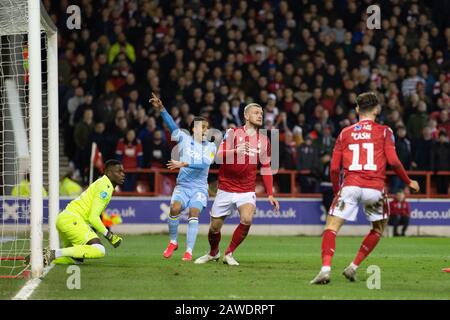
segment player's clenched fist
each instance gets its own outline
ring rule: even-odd
[[[105,237],[111,244],[112,245],[116,248],[121,244],[122,240],[123,239],[119,236],[110,231],[109,230]]]

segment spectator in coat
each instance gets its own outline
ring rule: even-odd
[[[431,170],[435,172],[440,171],[450,171],[450,145],[448,137],[446,131],[440,131],[438,140],[433,143],[431,151]],[[436,174],[436,178],[437,194],[448,194],[449,180],[449,176]]]
[[[412,156],[411,143],[407,136],[407,132],[405,127],[402,126],[397,128],[397,137],[395,143],[397,154],[399,159],[403,165],[406,170],[411,170]],[[400,178],[395,175],[391,177],[390,192],[394,193],[405,188],[405,185]]]
[[[83,119],[76,125],[74,133],[74,138],[76,146],[76,158],[77,160],[75,164],[76,167],[79,171],[83,183],[88,183],[88,174],[89,163],[91,151],[91,144],[92,142],[91,137],[94,130],[93,115],[93,109],[86,109],[83,115]]]
[[[298,147],[297,152],[297,170],[307,170],[311,172],[315,170],[320,163],[320,153],[318,148],[313,145],[312,137],[307,136],[304,143]],[[301,193],[315,193],[319,191],[319,187],[318,180],[316,176],[310,173],[311,174],[300,174]]]

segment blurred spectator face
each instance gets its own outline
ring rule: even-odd
[[[162,142],[162,133],[159,129],[158,131],[155,131],[153,137],[153,142],[156,144],[161,144]]]
[[[291,76],[293,75],[295,70],[294,69],[293,65],[291,63],[287,63],[289,64],[286,64],[284,72],[286,72],[284,73]]]
[[[126,37],[124,33],[120,33],[118,36],[118,40],[119,44],[124,45],[126,44]]]
[[[156,128],[156,122],[154,117],[149,117],[147,120],[147,129],[151,132],[155,130]]]
[[[183,103],[180,107],[180,113],[185,116],[189,113],[189,105],[187,103]]]
[[[98,122],[95,126],[95,132],[98,134],[102,134],[105,130],[105,124],[102,122]]]
[[[285,97],[291,99],[293,96],[293,90],[289,88],[285,90]]]
[[[430,119],[428,123],[428,126],[433,129],[436,129],[437,127],[437,121],[434,119]]]
[[[125,131],[125,129],[126,129],[128,125],[127,120],[125,117],[121,117],[118,122],[118,126],[121,131]]]
[[[133,85],[135,82],[135,77],[133,73],[129,73],[126,78],[126,83],[129,85]]]
[[[431,140],[432,138],[432,129],[429,127],[424,127],[422,131],[423,139],[426,140]]]
[[[170,112],[171,116],[175,119],[179,117],[179,109],[176,107],[172,107]]]
[[[115,118],[117,119],[115,120],[120,120],[118,119],[126,116],[124,109],[118,109],[116,112]]]
[[[286,132],[285,133],[285,144],[288,145],[292,143],[293,141],[293,136],[292,132],[288,131]]]
[[[129,141],[129,143],[133,142],[136,137],[136,134],[134,130],[133,129],[129,129],[131,130],[128,130],[126,134],[126,139],[128,143]]]
[[[400,202],[404,200],[405,199],[405,195],[404,192],[400,191],[396,193],[395,198],[396,200]]]
[[[225,101],[226,102],[222,102],[220,106],[220,113],[225,116],[226,115],[230,114],[229,113],[230,108],[229,103]]]
[[[258,84],[261,89],[265,89],[267,87],[268,83],[268,82],[266,77],[260,77],[258,80]]]
[[[85,96],[84,99],[84,103],[88,105],[91,105],[93,100],[93,96],[90,94],[89,94]]]
[[[137,113],[137,107],[135,102],[134,101],[130,101],[128,105],[127,112],[128,113]]]
[[[222,85],[219,90],[220,95],[224,96],[228,96],[229,92],[228,86],[224,85]]]
[[[405,128],[403,127],[399,127],[401,128],[398,128],[397,132],[397,136],[400,138],[404,138],[405,137],[407,132]]]
[[[299,124],[304,124],[306,120],[305,115],[306,114],[300,113],[297,118],[298,125]]]
[[[427,110],[427,106],[425,102],[424,101],[420,101],[418,107],[418,111],[421,113],[425,113]]]
[[[207,92],[215,91],[214,90],[214,82],[210,79],[206,81],[206,83],[205,87]]]
[[[141,108],[137,110],[137,115],[138,119],[143,119],[145,120],[147,116],[146,111],[144,108]]]
[[[308,75],[312,75],[314,72],[314,66],[311,62],[306,65],[306,70],[305,70]]]
[[[324,109],[322,105],[318,104],[320,105],[316,105],[314,109],[314,115],[316,118],[320,118],[322,114]]]
[[[264,128],[268,130],[274,129],[273,128],[273,124],[272,120],[268,119],[266,119],[264,123]]]
[[[275,108],[276,104],[276,95],[272,93],[268,95],[268,100],[267,107],[269,110],[273,110]]]
[[[193,95],[195,100],[201,100],[202,98],[203,92],[202,94],[202,89],[200,88],[195,88],[194,91]]]
[[[352,33],[350,32],[345,32],[344,37],[344,41],[347,42],[351,42],[352,38]]]
[[[215,98],[215,97],[214,93],[210,92],[208,92],[205,96],[205,103],[209,105],[210,105],[214,104]]]
[[[417,74],[417,68],[413,67],[412,66],[409,70],[409,76],[411,77],[415,77]]]
[[[325,94],[328,98],[333,98],[334,96],[334,90],[331,88],[327,88]]]
[[[78,74],[78,79],[79,77],[80,81],[85,82],[88,76],[86,71],[85,70],[81,70]]]
[[[397,121],[400,119],[400,114],[397,110],[393,110],[395,111],[391,112],[390,116],[389,116],[391,121],[395,123]]]
[[[71,87],[76,89],[79,85],[79,79],[77,78],[72,78],[70,81],[70,83]]]
[[[123,110],[124,108],[124,106],[123,99],[119,97],[118,97],[114,100],[113,109],[116,110]]]
[[[448,111],[446,110],[442,110],[440,114],[440,119],[441,123],[446,123],[444,122],[448,121],[449,117]]]
[[[308,146],[311,146],[312,144],[312,138],[309,136],[307,136],[305,140],[305,144]]]
[[[84,91],[82,87],[77,87],[75,90],[75,96],[78,97],[83,97],[84,95]]]
[[[448,138],[447,134],[443,131],[442,130],[439,134],[439,142],[442,144],[448,142]]]
[[[84,111],[83,118],[84,122],[88,124],[91,124],[93,120],[93,110],[91,109],[87,109]]]
[[[322,94],[322,92],[320,88],[315,88],[313,92],[313,97],[317,100],[319,100],[321,98]]]

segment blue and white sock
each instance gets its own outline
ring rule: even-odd
[[[193,217],[188,219],[187,239],[187,249],[186,251],[192,254],[198,232],[199,226],[199,222],[197,217]]]
[[[178,229],[179,221],[179,215],[173,217],[169,215],[168,222],[169,234],[170,238],[170,242],[174,244],[177,244]]]

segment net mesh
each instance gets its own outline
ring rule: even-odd
[[[0,278],[10,278],[27,276],[29,268],[26,258],[30,253],[30,187],[29,183],[30,165],[30,136],[28,55],[26,1],[0,0],[0,200]],[[47,224],[48,208],[46,197],[48,188],[48,118],[47,95],[47,68],[46,64],[47,42],[47,35],[42,31],[41,36],[42,81],[42,116],[43,158],[44,218],[43,222]]]

